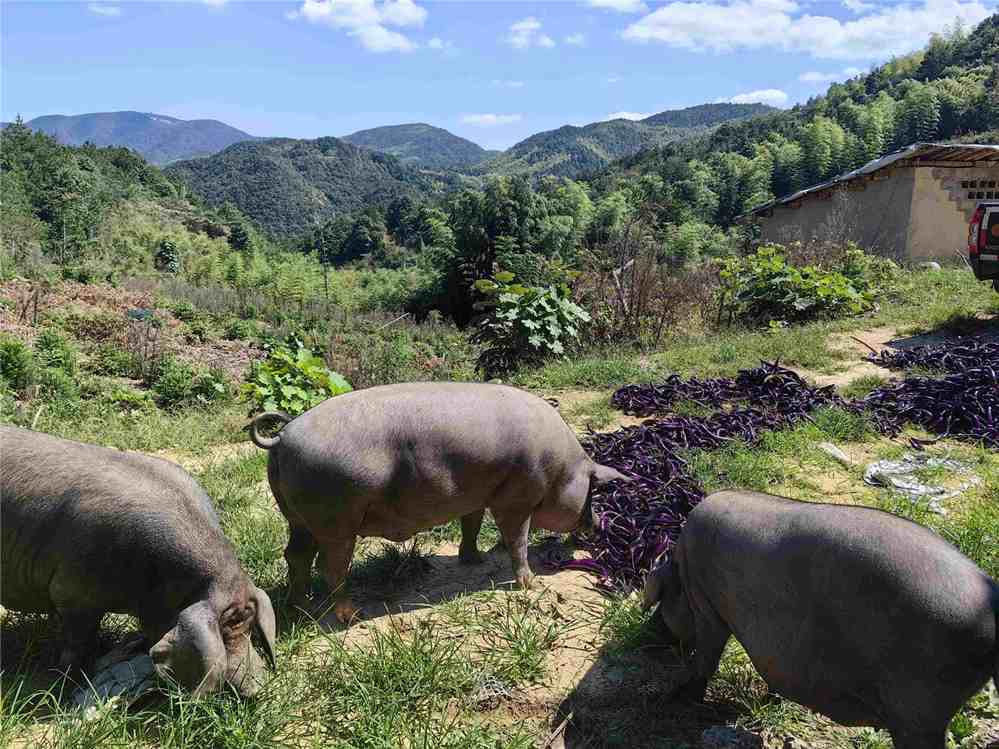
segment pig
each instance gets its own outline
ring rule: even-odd
[[[195,480],[178,465],[158,458],[81,443],[15,427],[0,427],[0,510],[2,531],[0,603],[10,610],[55,614],[63,626],[59,670],[74,672],[85,666],[95,653],[100,622],[106,612],[134,615],[139,620],[156,672],[201,695],[229,684],[248,697],[260,690],[266,670],[250,639],[256,636],[272,669],[274,665],[275,616],[269,596],[250,582],[221,528],[211,501]]]
[[[920,525],[876,509],[802,502],[750,491],[723,491],[708,496],[694,509],[668,562],[649,575],[644,592],[644,608],[655,606],[670,632],[693,653],[691,679],[684,688],[686,696],[701,700],[730,635],[735,635],[772,691],[815,710],[844,725],[883,728],[889,732],[897,749],[944,749],[948,723],[961,706],[992,677],[999,686],[999,585],[943,538]]]
[[[374,387],[337,396],[292,419],[278,412],[261,413],[249,424],[253,443],[269,452],[267,477],[276,500],[289,525],[290,537],[285,553],[289,572],[289,603],[306,610],[313,561],[322,550],[327,581],[334,594],[334,614],[345,625],[357,613],[343,587],[358,536],[377,536],[400,542],[421,531],[460,517],[462,532],[459,559],[469,564],[480,560],[477,538],[486,508],[492,513],[511,558],[516,579],[522,587],[530,587],[532,577],[527,558],[528,535],[532,526],[559,532],[592,526],[591,488],[624,477],[614,469],[597,464],[586,455],[572,430],[547,401],[521,390],[498,384],[464,383],[411,383]],[[283,424],[276,437],[261,436],[259,426],[270,419]]]

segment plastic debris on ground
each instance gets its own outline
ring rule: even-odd
[[[98,717],[103,707],[124,702],[128,706],[157,690],[158,683],[153,662],[148,653],[143,650],[136,652],[135,647],[136,641],[123,643],[97,661],[91,671],[93,677],[74,692],[71,698],[71,705],[82,710],[84,719],[92,719]]]
[[[906,496],[914,502],[926,502],[928,509],[939,514],[946,514],[946,510],[940,505],[941,501],[957,496],[973,486],[980,484],[981,480],[967,465],[955,459],[934,457],[924,454],[908,453],[898,460],[881,460],[868,465],[864,474],[864,481],[870,485],[890,488]],[[952,487],[931,484],[919,479],[916,474],[920,469],[942,469],[963,479],[958,486]]]

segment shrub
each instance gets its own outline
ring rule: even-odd
[[[197,317],[187,323],[184,330],[184,339],[189,344],[197,344],[204,343],[211,339],[212,335],[211,329],[207,321],[201,317]]]
[[[213,368],[208,371],[203,371],[196,374],[191,384],[191,397],[198,403],[206,405],[228,401],[232,394],[231,383],[225,371],[218,368]]]
[[[0,336],[0,376],[12,390],[21,392],[34,382],[36,367],[31,349],[20,340],[7,336]]]
[[[54,403],[67,403],[79,400],[80,395],[79,388],[75,380],[62,369],[52,367],[40,370],[38,377],[39,395],[47,401]]]
[[[49,327],[42,330],[36,338],[34,344],[37,360],[42,366],[56,368],[71,376],[76,372],[77,360],[77,352],[68,339],[62,332],[54,328]]]
[[[180,254],[174,241],[168,238],[162,238],[159,243],[154,258],[155,268],[160,271],[176,274],[180,272]]]
[[[845,272],[808,265],[797,267],[788,262],[785,249],[779,245],[765,245],[747,257],[725,259],[720,266],[721,292],[721,310],[731,320],[737,318],[756,324],[804,322],[810,320],[861,314],[873,308],[877,296],[883,292],[882,281],[873,282],[866,274],[881,266],[866,260],[859,250],[846,253],[841,266]]]
[[[192,367],[185,362],[168,357],[163,357],[158,363],[153,375],[154,379],[152,389],[157,403],[164,408],[171,409],[178,408],[192,398],[195,373]]]
[[[101,401],[111,407],[125,412],[148,411],[155,409],[155,402],[152,395],[147,391],[140,391],[132,388],[116,386],[101,393]]]
[[[356,388],[401,382],[428,381],[464,381],[476,379],[475,365],[478,349],[470,343],[469,335],[452,324],[441,322],[439,313],[431,312],[426,322],[416,323],[406,320],[387,320],[382,316],[367,318],[352,315],[334,323],[329,345],[328,364],[342,374]]]
[[[266,359],[253,365],[243,386],[243,394],[252,404],[254,410],[279,410],[295,416],[331,397],[353,390],[351,385],[338,373],[327,368],[323,359],[296,337],[291,336],[284,344],[271,348]]]
[[[126,322],[125,317],[106,312],[87,313],[73,310],[60,318],[61,326],[70,332],[73,337],[84,340],[102,341],[113,339],[125,330]]]
[[[258,327],[253,321],[234,318],[230,318],[225,323],[223,329],[223,338],[226,340],[246,340],[254,337],[258,332]]]
[[[176,319],[186,322],[192,322],[197,316],[197,310],[191,302],[185,300],[174,303],[170,309]]]
[[[102,375],[124,377],[130,377],[138,371],[135,359],[132,353],[118,345],[106,343],[99,346],[91,353],[87,368],[92,373]]]
[[[492,280],[478,280],[474,286],[488,299],[479,306],[490,309],[479,321],[473,340],[485,347],[479,358],[478,367],[488,376],[509,371],[520,364],[534,362],[553,356],[564,356],[568,346],[577,341],[580,327],[591,320],[589,314],[571,300],[571,292],[567,286],[529,287],[514,283],[513,273],[500,273]]]

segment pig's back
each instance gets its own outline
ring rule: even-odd
[[[709,496],[692,514],[684,533],[693,552],[695,585],[709,589],[712,603],[745,647],[773,689],[823,710],[815,696],[840,685],[874,680],[932,684],[958,673],[986,669],[996,642],[994,602],[999,600],[999,588],[970,560],[931,530],[888,513],[867,508],[798,502],[749,492],[725,492]]]
[[[400,455],[409,455],[420,464],[442,462],[457,468],[463,465],[487,465],[506,466],[518,462],[555,464],[577,461],[585,457],[574,434],[548,402],[526,392],[506,386],[469,383],[413,383],[375,387],[332,398],[291,422],[281,433],[281,446],[303,457],[311,455],[320,462],[339,461],[345,463],[395,463]]]
[[[135,595],[127,583],[131,576],[147,572],[155,575],[170,569],[175,576],[199,576],[228,553],[214,509],[201,488],[183,469],[166,461],[58,438],[24,429],[5,427],[0,428],[0,502],[3,519],[2,577],[4,606],[26,611],[46,611],[55,603],[49,600],[51,580],[70,576],[97,598],[109,596],[108,607],[120,608],[128,595]]]

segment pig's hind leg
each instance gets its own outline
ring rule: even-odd
[[[477,542],[484,516],[484,509],[464,515],[461,519],[461,527],[462,533],[459,551],[459,562],[466,564],[477,564],[483,562],[483,557],[477,546]]]
[[[693,660],[693,675],[689,682],[679,690],[678,695],[681,699],[697,702],[703,701],[708,683],[717,670],[724,649],[731,634],[731,630],[725,624],[715,617],[709,617],[698,611],[695,615],[695,638]]]
[[[359,611],[354,607],[346,591],[346,582],[356,543],[356,536],[352,534],[348,536],[325,538],[321,540],[322,550],[322,557],[325,562],[324,574],[330,590],[330,595],[333,601],[333,611],[337,619],[347,626]]]
[[[288,568],[288,601],[291,606],[305,610],[308,602],[308,593],[311,586],[311,579],[313,563],[319,550],[319,546],[309,530],[304,527],[289,524],[289,540],[284,553]]]
[[[895,749],[946,749],[946,727],[940,730],[925,732],[914,730],[910,727],[906,728],[888,729]]]

